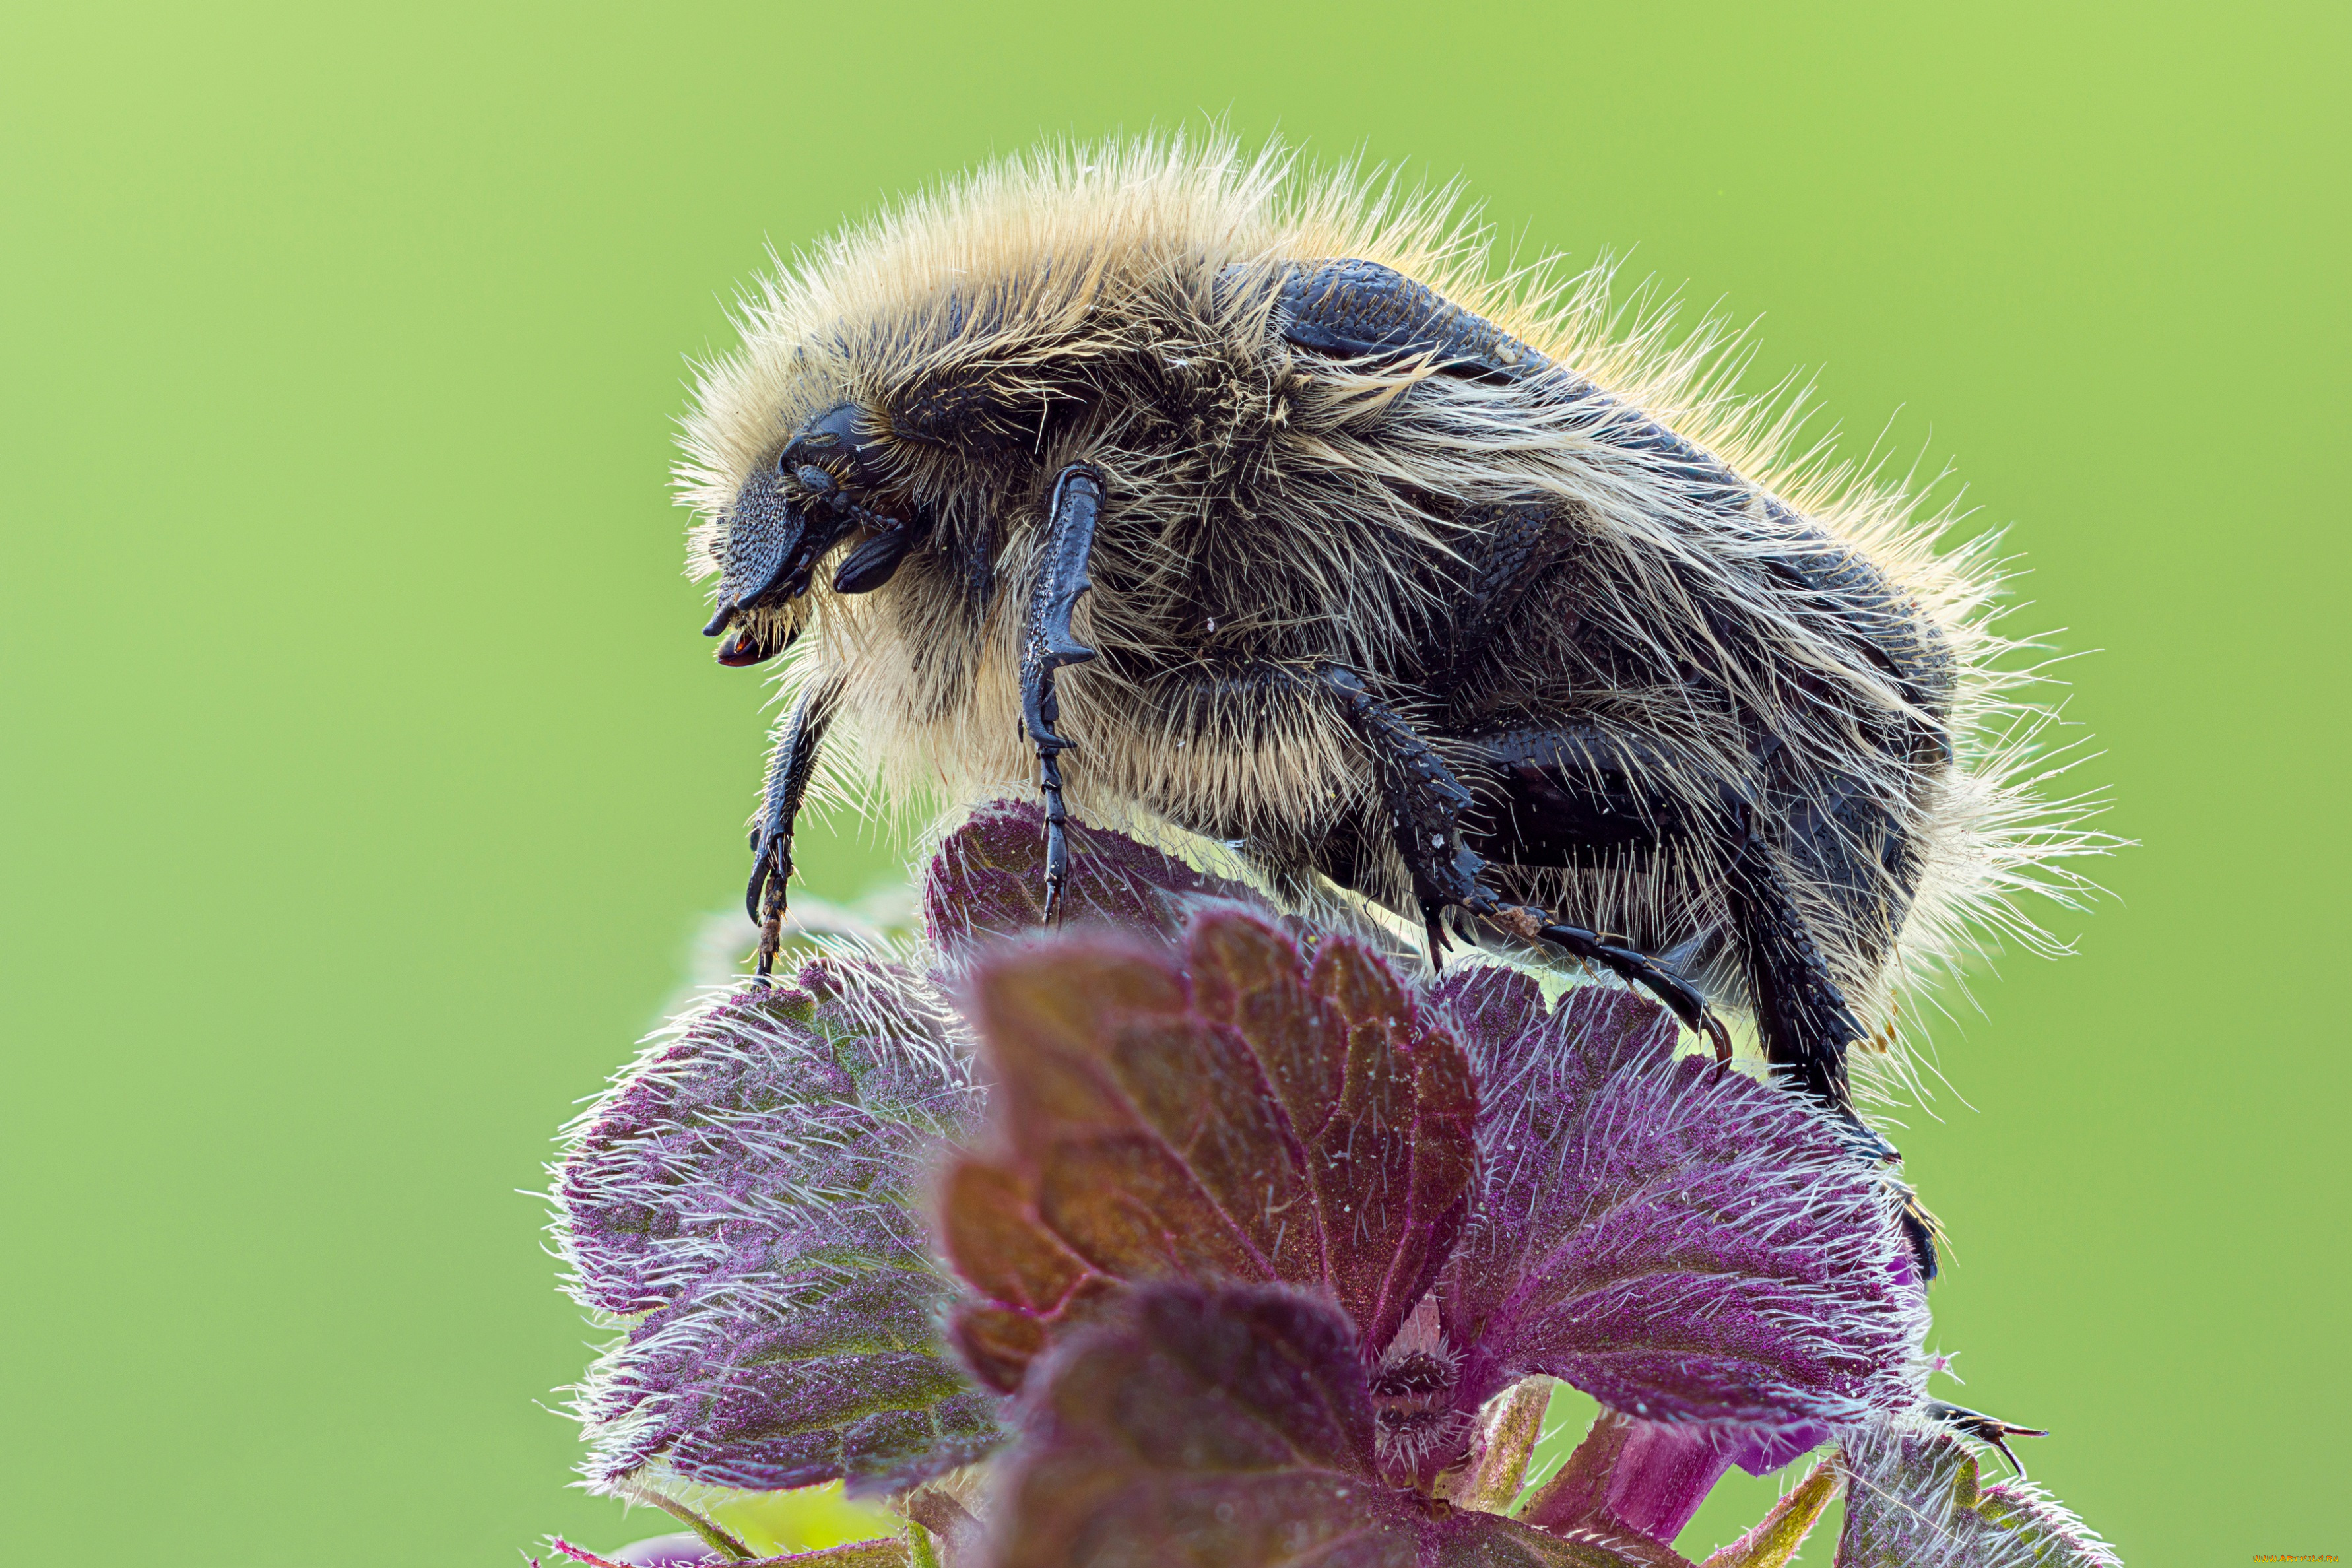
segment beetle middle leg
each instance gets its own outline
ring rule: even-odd
[[[1480,880],[1489,862],[1464,840],[1465,825],[1477,805],[1469,789],[1405,719],[1374,695],[1354,672],[1330,666],[1321,673],[1321,682],[1336,700],[1375,761],[1399,851],[1412,879],[1414,895],[1429,931],[1431,963],[1434,967],[1444,948],[1442,912],[1454,907],[1492,921],[1526,940],[1546,942],[1649,990],[1685,1025],[1709,1040],[1719,1061],[1728,1061],[1732,1050],[1727,1032],[1696,988],[1650,955],[1595,931],[1558,920],[1547,910],[1506,904]]]
[[[1021,666],[1024,727],[1036,750],[1046,807],[1046,889],[1043,920],[1050,926],[1059,914],[1068,868],[1067,823],[1058,757],[1071,744],[1053,730],[1059,718],[1054,675],[1061,666],[1094,659],[1097,651],[1076,640],[1070,623],[1077,598],[1092,587],[1087,570],[1105,492],[1104,475],[1091,465],[1076,464],[1062,470],[1052,493],[1038,571],[1024,618]]]

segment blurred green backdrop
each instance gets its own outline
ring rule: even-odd
[[[1587,258],[1603,248],[1762,326],[1759,379],[1808,364],[1859,446],[1897,408],[1896,447],[1959,460],[1982,525],[2013,521],[2033,624],[2063,630],[2114,830],[2144,843],[2099,871],[2114,892],[2062,964],[2016,960],[1937,1045],[1955,1089],[1903,1142],[1955,1245],[1935,1303],[1973,1404],[2056,1428],[2029,1463],[2139,1564],[2347,1550],[2343,974],[2345,7],[1667,7],[1270,3],[1066,8],[1003,0],[992,5],[25,7],[0,40],[5,704],[5,1505],[0,1557],[83,1563],[499,1563],[550,1529],[607,1545],[665,1525],[565,1489],[574,1433],[538,1404],[582,1368],[587,1331],[554,1290],[531,1200],[551,1132],[622,1058],[677,982],[690,930],[740,888],[764,691],[710,663],[664,480],[685,353],[724,341],[723,300],[762,262],[895,193],[1039,136],[1229,118],[1236,129],[1466,177],[1510,237]],[[854,834],[804,844],[816,889],[854,896],[896,853]]]

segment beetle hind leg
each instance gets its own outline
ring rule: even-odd
[[[1722,781],[1709,784],[1703,769],[1657,745],[1590,725],[1487,732],[1465,742],[1484,767],[1480,792],[1496,804],[1486,818],[1473,825],[1472,846],[1499,864],[1530,869],[1572,868],[1610,853],[1657,854],[1675,842],[1704,847],[1722,894],[1731,954],[1745,980],[1765,1058],[1789,1084],[1839,1115],[1879,1158],[1895,1158],[1895,1151],[1860,1120],[1853,1106],[1846,1061],[1851,1047],[1865,1037],[1801,906],[1781,851],[1767,837],[1748,790]],[[1621,974],[1632,946],[1580,927],[1544,937]],[[1702,936],[1675,952],[1693,956],[1707,944]],[[1652,958],[1648,963],[1672,975],[1681,963]]]
[[[1853,1110],[1846,1060],[1853,1047],[1867,1038],[1867,1032],[1847,1002],[1800,908],[1778,854],[1759,830],[1751,805],[1727,788],[1725,792],[1730,855],[1727,883],[1743,942],[1748,983],[1767,1057],[1809,1095],[1841,1113],[1875,1142],[1883,1158],[1896,1158],[1895,1150],[1861,1122]]]

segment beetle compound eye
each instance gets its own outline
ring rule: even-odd
[[[821,458],[826,465],[822,489],[837,485],[873,486],[885,478],[872,422],[858,404],[845,402],[814,417],[803,426],[783,451],[779,472],[799,478],[805,485],[814,459]]]

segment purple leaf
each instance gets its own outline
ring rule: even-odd
[[[1472,1174],[1474,1091],[1461,1051],[1377,959],[1348,938],[1327,939],[1311,964],[1289,937],[1257,917],[1223,906],[1196,915],[1181,954],[1079,937],[1010,949],[980,966],[972,1005],[998,1083],[992,1109],[996,1147],[961,1162],[943,1186],[942,1244],[961,1272],[996,1304],[961,1324],[968,1353],[1003,1387],[1045,1337],[1021,1326],[1065,1318],[1105,1282],[1162,1279],[1286,1281],[1326,1288],[1372,1345],[1384,1345],[1433,1282],[1460,1226]]]
[[[1174,1282],[1137,1289],[1076,1332],[1041,1364],[1025,1407],[1024,1437],[1001,1489],[992,1527],[995,1568],[1061,1568],[1082,1562],[1164,1568],[1618,1568],[1659,1558],[1627,1556],[1601,1543],[1557,1539],[1496,1515],[1458,1509],[1373,1479],[1373,1410],[1349,1321],[1323,1300],[1276,1286],[1205,1288]]]
[[[582,1385],[575,1402],[593,1447],[585,1472],[605,1488],[657,1459],[693,1481],[772,1491],[846,1477],[855,1490],[890,1487],[971,1461],[998,1439],[993,1398],[968,1382],[939,1344],[938,1321],[950,1293],[910,1204],[909,1188],[929,1149],[971,1126],[978,1106],[966,1056],[919,981],[887,965],[827,957],[805,965],[790,987],[749,988],[683,1016],[583,1120],[556,1176],[557,1232],[583,1303],[634,1321]]]
[[[1874,1167],[1848,1151],[1833,1121],[1790,1093],[1695,1057],[1675,1058],[1676,1027],[1664,1010],[1625,991],[1580,986],[1549,1011],[1534,981],[1510,971],[1482,969],[1451,974],[1434,989],[1468,1047],[1481,1085],[1482,1199],[1442,1284],[1445,1338],[1463,1356],[1458,1407],[1468,1409],[1528,1373],[1548,1373],[1647,1423],[1705,1423],[1727,1458],[1762,1474],[1845,1427],[1916,1402],[1926,1307],[1908,1268],[1894,1194]]]
[[[1844,1521],[1835,1561],[1836,1568],[2121,1568],[2118,1556],[2077,1518],[2037,1487],[2021,1479],[1982,1488],[1976,1458],[1958,1438],[1919,1419],[1896,1419],[1843,1445],[1847,1488]]]
[[[1000,799],[982,805],[940,846],[926,872],[922,898],[925,926],[934,948],[952,970],[961,968],[976,952],[997,941],[1030,936],[1042,929],[1045,884],[1045,818],[1042,806]],[[1118,833],[1073,824],[1069,826],[1071,858],[1064,923],[1075,928],[1105,924],[1133,934],[1172,939],[1181,931],[1188,910],[1203,900],[1227,900],[1266,910],[1265,900],[1244,884],[1216,879]]]

